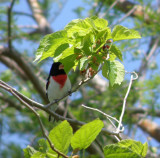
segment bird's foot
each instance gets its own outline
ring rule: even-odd
[[[56,99],[54,100],[57,105],[58,105],[58,103],[59,99]]]
[[[68,91],[69,96],[73,95],[72,94],[71,90]]]

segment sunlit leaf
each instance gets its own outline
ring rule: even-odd
[[[95,139],[100,132],[104,125],[102,121],[98,119],[96,120],[95,120],[84,125],[77,131],[76,132],[72,138],[71,141],[71,145],[73,149],[77,149],[81,150],[82,149],[86,149]]]
[[[50,139],[54,145],[54,147],[65,154],[69,151],[68,150],[71,140],[71,138],[73,134],[72,128],[71,127],[67,121],[63,121],[63,122],[59,124],[59,125],[55,127],[50,131],[49,136]]]
[[[125,27],[120,25],[116,25],[113,29],[111,36],[112,36],[113,41],[123,40],[130,39],[134,39],[141,38],[141,37],[138,31],[131,29],[129,29]]]
[[[113,145],[108,145],[104,147],[104,154],[105,158],[140,158],[142,157],[128,148],[120,146],[116,144],[111,144]]]

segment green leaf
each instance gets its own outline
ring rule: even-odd
[[[40,60],[42,60],[48,57],[53,57],[56,49],[61,45],[68,42],[67,34],[66,31],[62,31],[64,30],[60,31],[59,31],[45,36],[40,42],[39,48],[38,48],[36,53],[36,57],[35,61],[42,59]]]
[[[71,140],[71,138],[73,134],[72,128],[71,127],[67,121],[63,121],[63,122],[59,124],[59,125],[55,127],[50,131],[49,136],[50,139],[54,145],[56,149],[57,149],[65,154],[69,151],[68,150]]]
[[[39,151],[45,153],[48,151],[48,147],[45,139],[41,139],[38,141],[39,147]]]
[[[119,146],[126,147],[133,151],[134,152],[144,157],[145,157],[147,153],[147,149],[148,147],[146,143],[144,145],[139,141],[137,141],[129,139],[127,140],[123,140],[119,142],[118,143]]]
[[[138,31],[131,29],[129,29],[125,27],[120,25],[116,25],[113,29],[111,36],[112,36],[113,41],[124,40],[128,39],[132,39],[141,38],[141,37]]]
[[[141,155],[144,157],[147,155],[148,145],[146,141],[143,145],[143,149]]]
[[[118,47],[115,46],[117,45],[112,45],[110,49],[110,51],[116,55],[121,61],[123,61],[122,57],[122,53],[121,52],[118,48]]]
[[[77,66],[76,56],[77,55],[73,54],[69,56],[68,56],[65,58],[58,60],[62,63],[63,63],[65,71],[67,74],[76,64]]]
[[[63,56],[61,55],[66,51],[68,50],[66,49],[70,49],[70,47],[68,43],[63,43],[65,44],[60,44],[62,45],[58,46],[54,53],[54,61],[56,57],[57,59],[59,56]]]
[[[23,149],[24,155],[25,158],[31,158],[31,157],[34,153],[39,152],[32,147],[28,145],[27,148]]]
[[[104,40],[105,44],[106,42],[106,40],[111,38],[111,29],[108,27],[104,28],[106,29],[101,30],[96,33],[96,39],[100,39]]]
[[[31,158],[47,158],[46,155],[46,153],[36,152],[37,153],[33,154]]]
[[[86,57],[82,57],[80,60],[80,67],[79,65],[80,70],[83,70],[86,66],[88,63],[88,58]]]
[[[108,25],[108,21],[104,19],[100,18],[97,18],[94,20],[93,21],[95,25],[98,30],[105,29]]]
[[[113,52],[109,51],[109,57],[108,61],[114,61],[116,58],[117,57]]]
[[[84,54],[89,55],[93,52],[92,49],[93,43],[95,42],[95,38],[93,34],[89,33],[91,34],[87,34],[83,39],[82,42],[81,46],[82,44],[82,49],[84,53]]]
[[[112,145],[108,145],[104,147],[104,152],[105,158],[140,158],[142,157],[128,148],[120,146],[116,144],[110,144]]]
[[[109,79],[109,75],[108,77],[109,73],[109,62],[107,61],[105,61],[103,66],[102,69],[102,74],[105,78]]]
[[[124,67],[119,61],[115,60],[113,61],[105,61],[103,66],[102,69],[102,75],[108,79],[109,79],[111,87],[112,86],[116,84],[119,84],[120,85],[124,79],[125,72]]]
[[[89,33],[92,29],[91,24],[90,26],[90,22],[89,24],[88,21],[80,19],[72,21],[65,27],[65,29],[67,32],[68,37],[71,38],[76,38],[82,36],[84,36]]]
[[[69,56],[74,54],[74,47],[67,47],[69,48],[65,48],[65,50],[62,50],[60,54],[58,56],[54,57],[54,61],[57,62],[66,58]]]
[[[77,149],[81,150],[82,149],[86,149],[95,139],[100,132],[104,125],[102,121],[98,119],[95,120],[84,125],[77,131],[76,132],[72,138],[71,141],[71,145],[73,149]]]
[[[81,19],[75,19],[73,20],[66,25],[64,29],[67,30],[68,30],[78,23],[79,21],[80,23]]]

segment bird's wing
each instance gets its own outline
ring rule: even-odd
[[[48,99],[48,94],[47,93],[48,87],[50,83],[50,75],[47,79],[46,88],[46,95]]]

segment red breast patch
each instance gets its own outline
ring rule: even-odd
[[[53,76],[52,77],[56,82],[60,84],[60,88],[64,88],[63,87],[67,79],[67,75],[65,74],[61,75]]]

